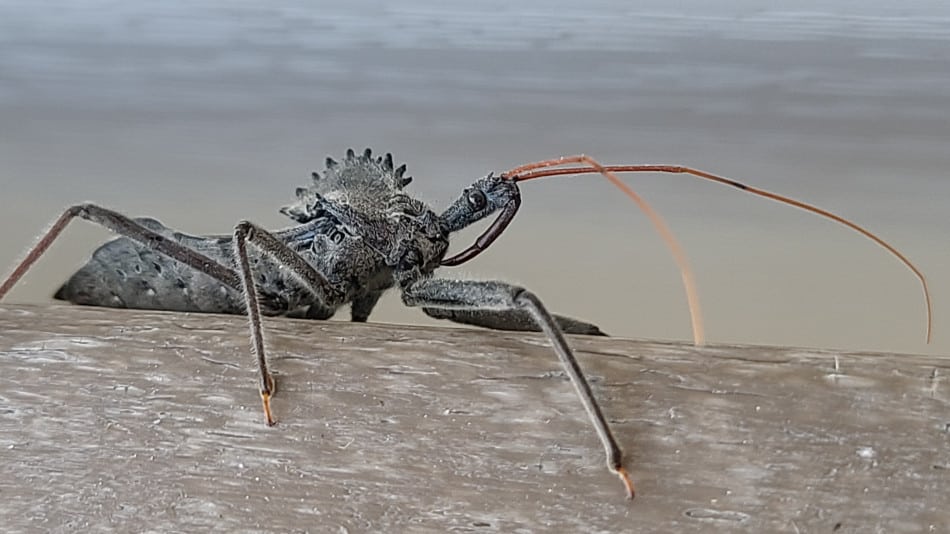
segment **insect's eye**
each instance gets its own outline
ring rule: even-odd
[[[478,190],[474,190],[467,194],[467,201],[474,211],[480,211],[484,209],[487,205],[488,201],[486,195],[482,191]]]

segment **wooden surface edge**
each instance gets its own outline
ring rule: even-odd
[[[541,335],[459,329],[269,319],[265,325],[280,392],[273,402],[279,425],[263,426],[243,317],[63,307],[2,306],[0,310],[0,511],[9,531],[73,531],[77,529],[170,532],[191,530],[240,531],[603,531],[907,532],[950,531],[946,494],[950,484],[950,358],[768,347],[706,346],[575,336],[570,338],[627,455],[626,465],[638,486],[638,499],[626,502],[620,483],[606,468],[598,440],[548,344]]]

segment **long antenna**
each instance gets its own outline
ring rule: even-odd
[[[581,155],[548,160],[519,167],[502,175],[512,180],[519,181],[558,174],[554,171],[567,169],[550,169],[546,171],[537,171],[526,175],[520,173],[540,168],[575,163],[585,163],[589,165],[587,171],[600,173],[631,198],[651,221],[655,228],[669,248],[680,271],[687,298],[695,346],[701,346],[705,344],[704,326],[697,287],[687,256],[672,232],[661,216],[638,194],[617,177],[612,170],[603,166],[588,156]]]
[[[543,177],[563,175],[598,173],[603,175],[632,198],[632,193],[626,185],[619,181],[613,173],[626,172],[648,172],[678,174],[686,174],[703,179],[734,187],[748,193],[777,201],[825,217],[850,228],[871,240],[894,256],[910,270],[920,282],[924,296],[926,311],[926,343],[930,343],[932,339],[932,302],[926,279],[922,272],[902,253],[898,249],[865,228],[849,220],[816,206],[700,170],[684,166],[651,164],[604,166],[584,155],[560,158],[524,165],[506,173],[507,177],[517,181],[523,181]],[[574,163],[584,163],[586,167],[550,168]],[[687,274],[681,265],[685,284]],[[667,244],[673,249],[675,241]],[[649,211],[644,210],[649,217]],[[690,290],[687,285],[688,295]]]

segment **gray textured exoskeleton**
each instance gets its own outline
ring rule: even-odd
[[[237,224],[232,236],[190,236],[173,231],[152,218],[132,218],[90,203],[68,208],[0,285],[0,300],[76,216],[102,225],[122,236],[99,247],[89,261],[56,292],[56,298],[80,304],[133,308],[247,314],[259,370],[260,390],[267,424],[274,424],[270,403],[275,384],[268,369],[260,315],[329,319],[343,305],[350,305],[352,321],[366,321],[383,292],[397,286],[406,305],[420,307],[431,316],[488,328],[545,331],[578,393],[605,448],[608,467],[622,479],[629,498],[635,491],[623,464],[622,453],[563,333],[602,334],[594,324],[550,314],[533,293],[508,283],[434,278],[434,270],[468,261],[487,248],[505,229],[520,208],[519,181],[562,174],[600,173],[612,181],[643,208],[668,242],[681,265],[692,309],[696,297],[684,258],[667,227],[642,199],[615,177],[613,172],[645,172],[683,173],[724,184],[824,216],[858,231],[895,255],[917,275],[924,288],[930,337],[930,301],[924,276],[896,249],[862,227],[814,206],[688,167],[661,165],[603,166],[587,156],[574,156],[524,165],[499,176],[490,174],[471,185],[441,214],[402,192],[412,179],[405,175],[405,165],[395,168],[390,154],[374,158],[369,148],[359,155],[350,149],[340,163],[328,157],[323,173],[314,173],[312,186],[297,189],[297,201],[280,210],[298,225],[271,233],[245,220]],[[446,259],[451,234],[498,212],[497,218],[472,246]],[[694,311],[695,340],[702,342],[700,315]],[[566,164],[579,164],[583,167],[551,169]]]
[[[101,224],[122,236],[99,247],[90,260],[57,291],[54,297],[79,304],[129,308],[247,314],[260,373],[260,387],[267,424],[274,424],[269,402],[275,385],[268,368],[260,315],[328,319],[342,306],[350,304],[353,321],[366,321],[383,292],[397,286],[406,305],[421,307],[430,315],[475,325],[513,330],[543,330],[549,336],[588,411],[607,450],[609,467],[622,478],[631,497],[634,491],[622,463],[622,454],[562,332],[600,334],[596,326],[572,319],[550,315],[537,297],[525,289],[502,282],[435,279],[432,274],[444,262],[451,234],[502,209],[510,209],[521,202],[516,182],[491,175],[476,182],[440,215],[402,191],[412,178],[405,176],[405,165],[395,168],[390,154],[375,158],[369,149],[359,155],[350,150],[340,162],[328,158],[323,173],[313,173],[313,185],[297,189],[297,201],[280,210],[299,225],[271,233],[249,222],[238,223],[232,236],[192,236],[179,233],[150,218],[132,218],[90,203],[69,208],[0,288],[0,299],[75,216]]]

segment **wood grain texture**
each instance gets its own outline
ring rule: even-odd
[[[336,322],[268,320],[266,326],[279,388],[274,406],[279,425],[264,426],[242,317],[110,310],[62,306],[40,307],[0,306],[0,514],[6,532],[100,530],[151,532],[256,531],[591,532],[921,532],[950,530],[950,358],[760,347],[717,346],[697,348],[681,344],[581,337],[570,337],[627,454],[627,465],[638,487],[638,499],[626,502],[620,482],[606,469],[599,442],[547,342],[539,335]]]

